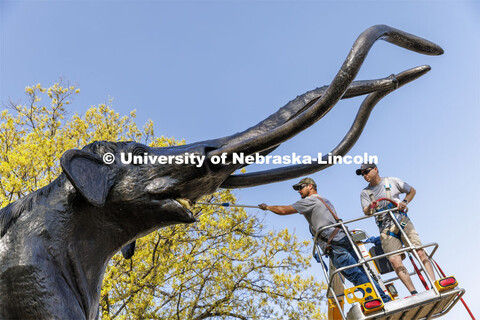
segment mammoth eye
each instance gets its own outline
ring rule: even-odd
[[[148,153],[148,151],[145,147],[141,146],[135,146],[131,152],[133,156],[139,155],[142,156],[146,153]]]
[[[138,146],[133,147],[130,152],[133,159],[133,165],[138,165],[143,163],[143,162],[142,158],[143,159],[146,153],[147,155],[149,151],[146,147],[139,145],[140,146],[136,145]],[[136,159],[137,156],[137,158],[139,157],[141,159]]]

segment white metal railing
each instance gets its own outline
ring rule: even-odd
[[[371,274],[366,263],[401,253],[407,252],[411,252],[419,263],[427,278],[431,288],[433,289],[436,295],[441,295],[434,284],[434,279],[432,279],[426,270],[425,266],[418,255],[417,250],[424,249],[428,247],[434,247],[430,254],[426,251],[427,257],[431,260],[438,247],[438,243],[432,243],[418,247],[413,245],[395,216],[394,212],[398,211],[398,208],[392,208],[383,211],[353,219],[347,221],[343,221],[323,227],[316,232],[314,239],[314,243],[313,256],[317,255],[322,261],[320,261],[328,284],[326,295],[327,299],[333,299],[341,314],[343,319],[346,320],[344,313],[339,302],[338,298],[344,296],[343,292],[337,294],[332,287],[334,278],[347,269],[357,267],[361,267],[367,276],[377,296],[380,297],[377,287],[374,282]],[[401,233],[404,243],[404,248],[391,252],[369,258],[365,258],[360,254],[359,250],[346,226],[347,225],[359,221],[376,217],[388,213]],[[318,243],[320,234],[326,229],[340,227],[344,232],[356,254],[358,259],[358,263],[343,267],[337,269],[328,276],[326,267],[321,257],[322,253]],[[437,274],[441,275],[435,263],[431,263]],[[398,277],[387,280],[387,283],[398,279]],[[343,285],[345,290],[345,283]]]

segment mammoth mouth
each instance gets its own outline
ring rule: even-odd
[[[161,211],[165,213],[164,209],[170,214],[169,218],[175,217],[172,221],[171,219],[165,220],[163,226],[181,223],[193,223],[197,221],[190,209],[194,203],[190,199],[184,198],[175,198],[177,199],[172,199],[154,200],[154,203],[162,207]],[[135,239],[128,244],[120,249],[125,259],[130,259],[134,255],[136,243]]]
[[[190,223],[195,222],[197,221],[192,212],[191,211],[192,205],[193,207],[193,203],[190,199],[184,198],[178,198],[174,199],[170,199],[176,206],[177,207],[173,210],[180,214],[181,218],[180,221],[186,223]]]
[[[193,204],[193,203],[190,199],[184,198],[178,198],[174,200],[186,209],[189,210],[192,208]]]
[[[145,209],[151,211],[156,216],[160,215],[163,223],[173,224],[182,223],[192,223],[197,221],[193,214],[191,210],[193,203],[190,199],[182,198],[162,198],[160,199],[151,199]]]

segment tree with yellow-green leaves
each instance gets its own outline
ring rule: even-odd
[[[138,241],[137,251],[131,261],[124,260],[120,254],[114,257],[104,279],[101,304],[103,317],[109,319],[278,319],[322,319],[320,309],[321,286],[312,279],[298,275],[309,265],[310,257],[303,252],[308,243],[301,243],[285,229],[279,232],[265,232],[260,220],[256,217],[248,215],[243,209],[235,208],[230,209],[201,206],[195,212],[199,222],[188,226],[179,225],[158,230]],[[216,193],[207,199],[213,202],[231,202],[236,200],[227,189]]]
[[[315,281],[313,277],[300,276],[303,271],[310,266],[309,243],[300,241],[286,229],[276,232],[266,230],[258,216],[247,214],[244,209],[207,206],[195,206],[192,210],[199,222],[189,225],[177,225],[161,229],[137,240],[136,252],[132,260],[126,260],[118,253],[110,262],[105,275],[101,294],[100,313],[104,319],[323,319],[321,303],[323,285]],[[152,121],[148,121],[140,130],[134,122],[135,112],[122,117],[111,108],[112,101],[92,107],[82,116],[75,114],[68,118],[67,108],[76,94],[80,92],[78,88],[59,82],[47,89],[39,84],[24,89],[29,101],[24,104],[11,104],[0,114],[0,199],[3,206],[52,182],[61,172],[58,159],[67,149],[78,148],[97,140],[123,141],[133,140],[157,147],[185,143],[162,137],[155,138]],[[216,202],[235,202],[235,196],[228,190],[222,190],[202,200]]]

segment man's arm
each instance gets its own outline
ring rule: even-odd
[[[260,209],[265,210],[267,210],[279,215],[288,215],[292,214],[297,213],[296,209],[292,206],[286,205],[288,206],[279,206],[281,205],[273,206],[269,206],[264,203],[258,205]]]
[[[404,199],[404,200],[399,203],[398,207],[400,211],[404,211],[407,207],[407,203],[408,204],[412,201],[416,194],[416,190],[412,187],[411,187],[409,192],[406,195]]]

